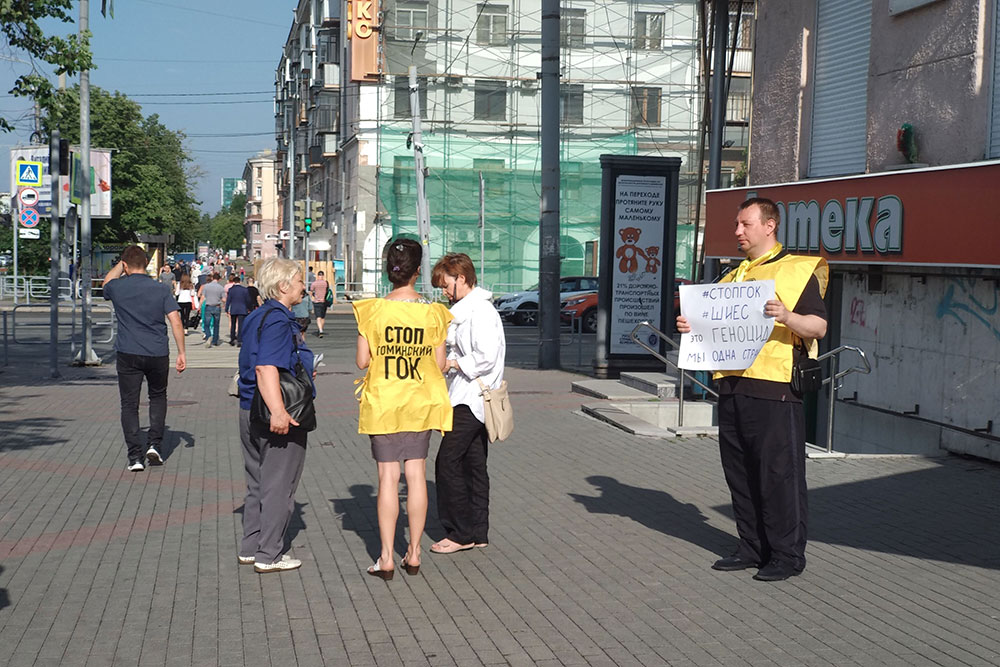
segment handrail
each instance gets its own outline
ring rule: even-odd
[[[680,346],[670,337],[655,327],[648,321],[643,321],[636,325],[630,333],[630,339],[665,364],[674,368],[679,372],[678,389],[678,427],[683,427],[684,392],[686,381],[689,377],[686,371],[638,338],[637,333],[640,328],[645,327],[649,329],[663,341],[667,342],[677,350]],[[692,376],[690,380],[704,389],[717,398],[720,394]]]
[[[858,347],[850,345],[842,345],[837,348],[826,352],[817,357],[817,361],[823,361],[830,358],[831,371],[828,377],[823,380],[824,385],[829,384],[827,444],[826,453],[833,453],[832,443],[834,427],[834,415],[837,392],[842,385],[838,385],[837,381],[850,374],[856,372],[867,374],[871,374],[871,366],[864,351]],[[845,370],[838,372],[839,355],[846,351],[852,351],[858,354],[864,367],[855,365]]]
[[[832,444],[836,395],[841,386],[837,382],[842,378],[855,372],[867,374],[871,374],[871,365],[864,350],[854,345],[842,345],[818,356],[816,361],[830,360],[831,370],[827,378],[822,381],[823,385],[830,385],[828,409],[827,452],[832,453]],[[683,426],[683,397],[686,372],[673,362],[648,345],[638,337],[637,332],[644,327],[652,331],[662,340],[679,350],[679,344],[646,321],[636,324],[629,337],[637,344],[662,362],[678,370],[680,381],[678,426]],[[839,355],[847,351],[855,352],[859,356],[862,365],[855,365],[842,371],[838,371]],[[691,380],[716,397],[720,395],[692,376]]]

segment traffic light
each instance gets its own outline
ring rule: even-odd
[[[304,220],[304,230],[306,234],[311,233],[312,229],[312,218],[307,216]]]
[[[306,216],[306,212],[305,210],[306,204],[304,200],[296,200],[294,203],[294,225],[297,230],[303,226]]]
[[[317,226],[322,229],[324,226],[324,201],[313,200],[311,206],[311,217],[317,222]]]

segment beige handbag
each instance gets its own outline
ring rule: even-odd
[[[507,382],[503,380],[498,389],[490,389],[481,379],[477,378],[484,401],[485,409],[485,422],[490,442],[505,440],[512,433],[514,426],[514,416],[508,394]]]

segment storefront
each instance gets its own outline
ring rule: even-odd
[[[864,349],[873,366],[872,374],[846,377],[836,409],[834,447],[843,452],[939,453],[940,449],[1000,460],[1000,332],[1000,161],[714,191],[707,193],[706,257],[723,259],[738,257],[734,234],[735,213],[740,202],[752,195],[774,199],[782,216],[778,239],[793,253],[824,255],[831,264],[831,283],[827,298],[830,326],[824,349],[848,343]]]

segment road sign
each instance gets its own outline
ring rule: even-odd
[[[28,228],[32,228],[37,226],[39,222],[39,215],[37,210],[29,207],[20,211],[19,215],[19,219],[22,226]]]
[[[41,187],[43,183],[43,166],[42,162],[28,161],[17,161],[16,166],[16,184],[19,186],[26,186]]]
[[[17,196],[22,208],[33,208],[38,203],[39,197],[39,191],[30,187],[24,187],[19,191]]]
[[[20,228],[19,231],[19,238],[26,239],[40,239],[40,230],[36,228]]]

